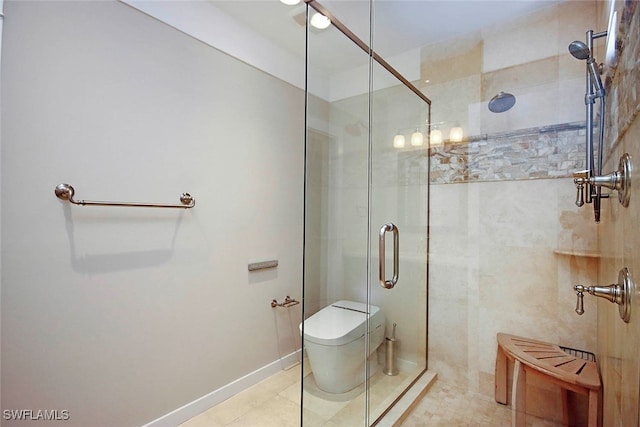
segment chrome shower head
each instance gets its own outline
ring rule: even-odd
[[[501,113],[506,111],[513,107],[516,103],[516,99],[514,95],[507,93],[501,91],[488,102],[488,107],[491,112],[497,113]]]
[[[590,58],[591,54],[590,50],[584,42],[578,41],[574,41],[567,47],[572,56],[580,60],[586,60]]]
[[[591,79],[596,91],[595,95],[600,97],[604,96],[605,91],[598,71],[596,62],[592,55],[590,50],[586,44],[580,41],[573,41],[568,47],[570,53],[577,59],[582,60],[586,60]]]

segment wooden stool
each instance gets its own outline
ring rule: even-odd
[[[599,398],[601,383],[597,365],[594,361],[587,360],[568,354],[557,345],[502,333],[497,333],[498,344],[495,371],[495,399],[498,403],[507,404],[507,359],[514,361],[514,367],[512,389],[512,427],[524,427],[526,423],[526,375],[532,375],[561,386],[563,417],[564,424],[568,426],[567,389],[588,396],[588,427],[596,427],[600,425],[599,410]]]

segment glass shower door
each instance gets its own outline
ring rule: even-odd
[[[430,105],[378,64],[373,63],[373,90],[371,96],[371,170],[370,193],[371,241],[370,302],[386,315],[386,336],[378,351],[381,374],[369,379],[369,423],[374,423],[388,408],[426,369],[428,194],[429,162],[428,139]]]
[[[368,279],[367,260],[368,241],[369,133],[368,55],[332,25],[323,30],[309,28],[307,35],[307,80],[305,216],[304,293],[302,411],[302,425],[307,426],[328,424],[356,426],[365,424],[366,378],[365,330],[367,326]],[[316,11],[309,9],[309,20]]]
[[[428,166],[427,135],[428,105],[385,68],[377,64],[362,47],[363,40],[358,44],[336,27],[336,21],[326,30],[307,30],[307,109],[304,295],[304,344],[302,406],[303,426],[330,423],[350,426],[374,424],[426,368],[427,236]],[[310,327],[330,324],[330,317],[321,317],[328,307],[350,311],[349,319],[360,319],[347,331],[339,330],[345,323],[342,319],[321,338]],[[348,390],[332,391],[330,383],[354,375],[348,365],[356,368],[357,385]],[[422,136],[422,145],[411,144],[411,135],[418,128]],[[404,136],[405,146],[393,145],[396,134]],[[381,251],[380,236],[386,240]],[[310,8],[309,18],[316,12]],[[388,281],[395,285],[383,287]]]

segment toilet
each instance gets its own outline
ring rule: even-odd
[[[365,381],[365,338],[367,318],[367,304],[344,300],[340,300],[324,308],[310,317],[300,324],[301,333],[304,322],[304,344],[317,386],[322,390],[329,393],[343,393],[353,389]],[[377,365],[375,351],[384,340],[385,318],[379,307],[370,305],[369,309],[370,319],[369,333],[371,338],[368,357],[372,361],[369,375],[373,374]]]

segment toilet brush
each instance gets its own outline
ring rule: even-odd
[[[398,370],[396,364],[396,345],[397,341],[395,337],[396,327],[396,323],[394,323],[391,338],[387,337],[385,340],[386,357],[385,364],[384,373],[390,376],[394,376],[398,374]]]

